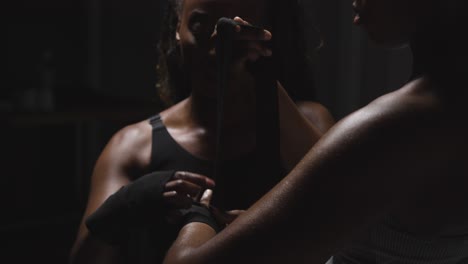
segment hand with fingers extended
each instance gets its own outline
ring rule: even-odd
[[[126,238],[129,229],[136,226],[160,224],[171,210],[176,209],[189,208],[198,198],[205,189],[214,187],[214,181],[205,176],[188,172],[160,171],[148,174],[123,187],[118,191],[109,197],[97,210],[86,219],[86,225],[91,234],[111,244],[117,244]]]

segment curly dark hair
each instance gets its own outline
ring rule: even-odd
[[[167,0],[163,6],[165,15],[161,24],[160,38],[158,46],[159,59],[156,69],[158,77],[158,81],[156,87],[160,98],[165,104],[170,105],[181,100],[189,95],[190,92],[188,87],[186,87],[185,83],[180,81],[184,75],[180,61],[180,50],[175,38],[179,19],[179,14],[182,8],[183,0]]]
[[[314,81],[311,73],[310,75],[311,68],[309,63],[312,52],[307,49],[304,33],[304,21],[303,12],[299,0],[282,0],[280,1],[268,1],[269,15],[269,24],[274,36],[275,46],[279,48],[274,51],[280,76],[276,77],[287,88],[293,99],[304,99],[305,92],[301,89],[306,83],[308,95],[306,99],[311,99],[311,93]],[[190,95],[190,88],[181,65],[180,58],[180,49],[175,38],[179,16],[184,0],[167,0],[165,7],[165,16],[163,21],[158,49],[159,49],[159,61],[157,67],[158,81],[156,86],[160,97],[165,104],[171,105],[182,100]]]

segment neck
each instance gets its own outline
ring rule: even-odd
[[[240,91],[238,92],[226,92],[223,110],[223,126],[231,131],[234,129],[242,129],[242,126],[250,126],[254,129],[255,115],[255,92],[250,92]],[[218,100],[216,97],[208,96],[195,87],[187,101],[186,108],[191,120],[193,120],[197,126],[201,126],[207,129],[207,130],[216,131],[218,115]]]

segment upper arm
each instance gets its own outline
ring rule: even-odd
[[[150,163],[151,147],[151,135],[142,122],[125,128],[116,133],[109,142],[101,154],[96,163],[93,172],[89,197],[85,217],[93,212],[111,195],[123,186],[127,185],[138,173],[142,173]]]
[[[100,207],[107,198],[122,187],[130,183],[135,173],[143,173],[145,167],[149,165],[151,150],[151,133],[148,133],[148,125],[143,122],[124,128],[115,134],[108,143],[100,155],[95,165],[91,179],[90,192],[88,198],[87,206],[80,225],[78,235],[74,247],[75,252],[83,241],[88,235],[88,231],[84,223],[86,218]]]

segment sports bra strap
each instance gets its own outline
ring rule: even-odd
[[[157,114],[149,119],[149,121],[154,131],[155,130],[159,130],[165,127],[164,126],[164,125],[161,118],[160,114]]]

